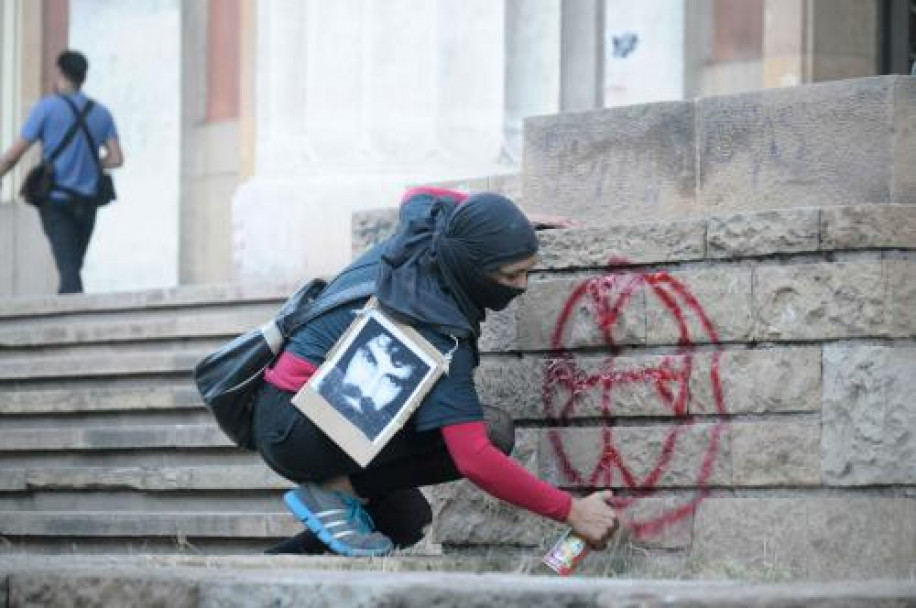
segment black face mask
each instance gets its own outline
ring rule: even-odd
[[[515,298],[524,293],[525,289],[505,285],[475,269],[471,275],[472,283],[469,290],[473,299],[478,306],[494,311],[500,311],[506,308]]]

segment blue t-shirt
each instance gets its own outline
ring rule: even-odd
[[[30,142],[41,141],[43,158],[47,159],[64,137],[76,118],[65,101],[55,94],[41,99],[32,110],[21,132],[22,138]],[[54,164],[55,174],[55,183],[83,194],[88,197],[93,196],[97,189],[98,169],[90,154],[98,154],[98,150],[92,152],[84,134],[79,130],[71,142],[60,154]],[[117,133],[113,119],[108,109],[97,102],[86,118],[86,123],[97,145],[101,146],[113,138],[117,138]],[[88,100],[86,95],[79,91],[67,95],[81,112]],[[69,195],[58,191],[52,191],[51,198],[64,202]]]

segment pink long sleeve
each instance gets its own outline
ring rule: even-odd
[[[573,501],[571,496],[534,476],[516,462],[501,452],[492,444],[487,436],[485,422],[471,422],[442,427],[441,431],[448,450],[456,466],[463,476],[488,493],[500,499],[559,522],[565,522]]]

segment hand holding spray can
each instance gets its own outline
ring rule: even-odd
[[[589,553],[589,544],[580,536],[568,528],[543,558],[543,563],[560,575],[565,576],[571,574]],[[606,490],[595,494],[585,500],[601,499],[604,507],[608,507],[612,492]],[[614,516],[613,524],[606,532],[600,544],[603,546],[605,542],[613,536],[619,526],[619,520]]]

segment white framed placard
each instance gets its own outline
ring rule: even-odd
[[[373,299],[346,330],[328,354],[326,360],[292,400],[295,406],[361,466],[365,467],[403,426],[448,366],[446,357],[411,327],[393,319],[378,308]]]

